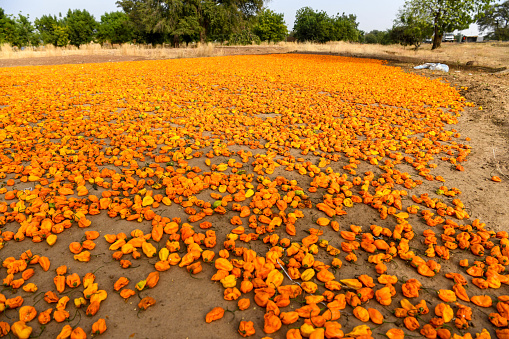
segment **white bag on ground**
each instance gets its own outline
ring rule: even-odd
[[[417,66],[415,66],[414,69],[429,69],[433,71],[437,71],[449,72],[449,66],[439,63],[427,63]]]

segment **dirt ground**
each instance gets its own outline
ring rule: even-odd
[[[139,312],[137,305],[140,297],[134,296],[126,302],[114,294],[111,287],[119,277],[126,274],[111,258],[107,243],[99,237],[92,261],[98,283],[111,294],[101,306],[98,316],[106,319],[108,329],[103,338],[237,338],[238,325],[241,320],[253,320],[257,332],[254,338],[263,338],[263,311],[253,301],[253,293],[248,294],[252,304],[248,310],[225,314],[224,318],[211,324],[206,324],[204,320],[206,313],[216,306],[235,311],[236,303],[223,300],[223,286],[209,280],[215,270],[212,265],[203,265],[203,272],[192,278],[186,270],[174,267],[162,275],[158,286],[152,290],[140,292],[141,297],[149,295],[157,300],[157,304],[144,312]],[[472,154],[464,164],[465,172],[459,172],[441,163],[436,171],[445,178],[447,187],[456,187],[462,191],[461,198],[473,220],[477,218],[486,223],[489,229],[496,231],[509,230],[509,104],[509,74],[490,73],[479,67],[455,67],[448,74],[425,70],[413,71],[413,63],[392,60],[386,67],[399,67],[406,72],[411,72],[433,79],[439,78],[457,88],[466,99],[476,104],[476,108],[467,108],[462,114],[457,125],[451,126],[465,137],[471,137]],[[69,56],[65,57],[0,60],[0,67],[118,62],[144,60],[138,57]],[[70,272],[84,272],[84,264],[69,260],[67,245],[72,241],[81,241],[84,231],[73,226],[62,234],[66,236],[53,247],[41,246],[42,251],[36,253],[50,257],[52,269],[65,264]],[[124,220],[112,220],[105,214],[90,217],[92,224],[102,235],[110,233],[129,232],[135,227],[150,233],[151,226],[149,221],[134,225]],[[392,227],[390,220],[380,221],[378,212],[363,205],[356,205],[356,212],[337,218],[343,228],[353,224],[368,227],[373,223],[385,227]],[[453,284],[442,275],[424,280],[413,270],[399,259],[388,264],[390,273],[409,278],[419,278],[429,288],[450,288]],[[362,265],[367,259],[366,253],[360,253],[358,264],[349,264],[344,261],[344,266],[338,271],[339,279],[350,278],[360,274],[376,275],[373,267]],[[475,309],[470,333],[480,332],[482,328],[488,328],[494,338],[494,331],[484,311]],[[16,256],[32,247],[32,242],[26,240],[21,242],[11,242],[2,251],[2,258]],[[129,271],[132,281],[143,279],[153,268],[154,260],[134,263],[140,266]],[[212,224],[225,224],[216,230],[219,245],[231,228],[225,216],[215,215],[208,219]],[[351,308],[346,307],[339,321],[347,331],[363,323],[353,317]],[[88,331],[97,316],[90,320],[81,312],[76,312],[77,316],[69,323],[73,326],[78,324]],[[370,306],[376,308],[392,322],[391,312],[401,299],[400,292],[390,307],[382,307],[372,300]],[[454,255],[450,261],[442,261],[442,273],[457,272],[460,255]],[[237,49],[223,51],[229,55],[267,53],[267,49]],[[403,328],[401,320],[397,320],[395,324],[385,324],[373,330],[373,337],[378,338],[390,328],[397,326]],[[41,337],[55,337],[63,325],[52,322],[46,328]],[[435,183],[425,183],[411,193],[418,195],[436,190],[439,186]],[[307,229],[315,224],[313,220],[319,215],[316,210],[298,223]],[[328,228],[323,237],[339,248],[341,239]],[[411,220],[416,235],[420,236],[427,226],[416,218]],[[38,281],[39,291],[54,290],[53,281]],[[174,204],[167,208],[169,215],[183,214],[182,208]],[[421,291],[421,299],[436,300],[436,295],[431,291]],[[268,246],[256,241],[252,248],[264,254]],[[298,327],[294,325],[286,326],[270,338],[284,338],[285,329]],[[468,291],[472,296],[485,293],[471,284]],[[502,178],[502,183],[495,183],[489,179],[495,174]],[[41,296],[29,297],[26,304],[33,305]],[[300,307],[299,301],[294,301],[286,311]],[[36,307],[40,311],[45,310],[44,301],[40,301]],[[300,229],[294,239],[301,239],[306,234]],[[427,322],[434,315],[433,310],[422,319]],[[40,332],[38,325],[33,321],[34,333]],[[489,290],[488,295],[496,296],[499,291]],[[358,170],[361,174],[368,169],[360,165]],[[499,294],[507,294],[507,287],[502,287]],[[13,224],[3,230],[16,230]],[[330,260],[325,254],[317,260]],[[71,292],[71,299],[78,297],[78,293]],[[340,169],[345,163],[337,163],[335,168]],[[423,251],[427,248],[422,245],[417,250]],[[283,237],[285,231],[279,230],[279,234]],[[16,318],[16,314],[11,311],[10,316]],[[314,160],[311,155],[304,159]],[[399,284],[396,290],[402,291]]]
[[[67,55],[65,56],[35,57],[6,59],[0,59],[0,67],[33,66],[55,65],[70,64],[97,63],[118,62],[132,61],[151,60],[155,59],[139,56],[100,55]],[[228,56],[229,55],[252,55],[275,54],[284,53],[285,50],[275,47],[258,47],[254,46],[240,47],[233,47],[224,46],[220,47],[216,47],[216,54]],[[177,58],[179,50],[177,49],[170,49],[166,51],[172,53],[170,58]]]

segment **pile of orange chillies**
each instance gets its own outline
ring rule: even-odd
[[[263,310],[263,321],[241,320],[235,314],[235,328],[240,336],[269,335],[291,338],[374,338],[382,329],[388,338],[402,338],[413,331],[427,338],[472,338],[509,337],[509,297],[500,291],[509,283],[509,234],[504,231],[494,232],[471,214],[460,199],[461,189],[449,187],[439,171],[446,165],[461,171],[472,150],[452,127],[466,107],[472,106],[449,85],[404,72],[377,60],[305,55],[272,55],[142,62],[143,74],[130,63],[59,66],[56,74],[49,68],[1,69],[0,112],[1,179],[6,181],[0,190],[0,248],[3,252],[3,285],[11,291],[0,295],[0,311],[18,310],[13,323],[0,322],[0,337],[12,333],[19,338],[29,338],[35,326],[58,326],[58,338],[81,338],[106,332],[106,319],[96,317],[104,300],[117,291],[121,301],[162,286],[158,281],[168,279],[175,268],[185,269],[190,276],[203,275],[208,263],[215,269],[209,280],[222,286],[224,300],[236,305],[239,313],[255,307]],[[98,245],[107,245],[112,263],[124,272],[111,286],[99,285]],[[70,260],[86,271],[68,272],[68,266],[51,267],[51,258],[36,254],[45,246],[56,246],[63,241]],[[27,297],[13,296],[21,287],[25,293],[37,293],[40,280],[52,277],[54,288],[43,292],[43,304],[26,305]],[[131,228],[109,233],[94,220],[101,214],[116,220],[130,221]],[[209,305],[202,312],[209,326],[219,326],[226,309]],[[92,319],[85,329],[66,324],[81,308]],[[34,249],[19,253],[9,251],[6,243],[32,241]],[[153,297],[145,296],[138,302],[138,310],[162,307]],[[66,241],[66,230],[72,228],[84,236],[78,241]],[[377,222],[355,222],[355,215],[371,214]],[[150,267],[139,281],[134,272],[142,264]],[[358,265],[361,274],[352,277],[341,272]],[[165,214],[173,204],[180,208],[172,215]],[[342,320],[352,313],[354,325]],[[481,318],[485,328],[472,325]],[[396,321],[400,328],[387,324]]]

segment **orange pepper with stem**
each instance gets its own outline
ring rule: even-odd
[[[427,305],[425,300],[423,298],[419,303],[414,306],[417,310],[419,314],[421,314],[425,315],[429,313],[429,309]]]
[[[17,296],[17,297],[6,299],[4,303],[6,308],[9,309],[14,309],[19,307],[23,304],[24,300],[21,296]]]
[[[418,280],[414,279],[408,279],[402,286],[402,292],[405,297],[410,298],[418,297],[419,295],[419,291],[422,286],[420,282]]]
[[[456,300],[456,296],[455,292],[450,290],[441,289],[437,291],[439,298],[445,302],[455,302]]]
[[[238,333],[243,337],[246,337],[251,336],[255,334],[254,323],[251,321],[241,321],[239,325]]]
[[[105,332],[107,328],[106,324],[105,319],[101,318],[92,324],[92,334],[96,335],[101,334]]]
[[[67,276],[66,279],[66,283],[68,287],[74,288],[80,285],[81,283],[81,281],[79,276],[77,273],[73,273],[73,274]]]
[[[98,311],[100,307],[100,302],[98,301],[92,301],[87,308],[86,313],[87,316],[91,316],[95,315]]]
[[[11,328],[9,324],[6,322],[2,322],[4,321],[0,322],[0,336],[5,336],[9,333]]]
[[[69,314],[67,311],[63,310],[56,310],[53,314],[53,319],[57,322],[59,323],[64,321],[69,318]]]

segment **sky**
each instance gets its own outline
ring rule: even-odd
[[[354,1],[350,0],[271,0],[267,7],[278,13],[283,13],[287,25],[290,30],[292,30],[296,12],[300,8],[308,6],[316,10],[325,10],[330,16],[342,13],[356,15],[359,23],[359,28],[366,32],[373,30],[385,30],[391,27],[399,8],[403,6],[406,0],[358,0]],[[86,9],[99,21],[102,14],[120,9],[115,5],[116,0],[0,0],[0,7],[4,9],[7,14],[12,14],[17,15],[20,11],[25,15],[29,15],[31,21],[46,14],[57,15],[61,12],[64,17],[68,9]],[[470,29],[462,32],[464,35],[478,35],[477,25],[472,25]]]

